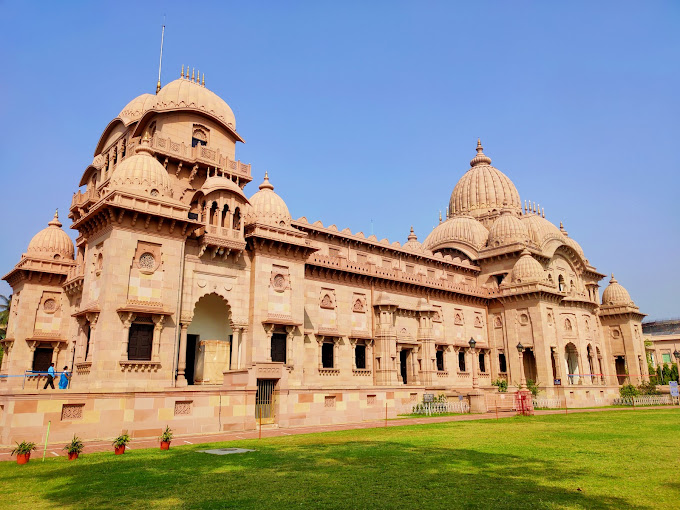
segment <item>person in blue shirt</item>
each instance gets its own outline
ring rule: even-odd
[[[53,389],[55,389],[53,381],[55,376],[55,372],[54,363],[51,363],[49,368],[48,369],[47,373],[48,373],[46,382],[43,389],[47,389],[48,385]]]
[[[67,366],[64,366],[63,369],[62,373],[60,374],[59,383],[58,385],[59,389],[67,389],[70,377]]]

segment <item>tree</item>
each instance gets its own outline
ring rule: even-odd
[[[12,298],[11,295],[9,298],[3,295],[0,295],[0,340],[5,338],[6,334],[6,331],[10,315],[11,302]],[[0,345],[0,366],[1,364],[4,353],[4,349]]]

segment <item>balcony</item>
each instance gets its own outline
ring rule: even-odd
[[[240,252],[245,249],[246,244],[243,233],[240,229],[235,229],[220,227],[213,225],[208,225],[198,229],[199,240],[202,246],[198,256],[202,256],[206,251],[210,252],[212,259],[219,255],[225,258],[232,252]]]
[[[79,191],[73,194],[72,201],[69,211],[72,213],[77,209],[86,209],[98,201],[99,195],[95,187],[90,187],[83,192]]]
[[[83,282],[84,280],[85,268],[83,263],[79,264],[81,265],[74,266],[69,269],[66,279],[62,286],[67,294],[70,295],[76,294],[82,291]]]

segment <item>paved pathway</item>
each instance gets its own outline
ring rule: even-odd
[[[469,414],[450,416],[394,419],[388,420],[369,421],[358,423],[339,424],[286,428],[263,428],[261,437],[265,438],[333,431],[388,427],[437,423],[459,421],[468,421],[486,419],[497,419],[494,411],[484,414]],[[175,436],[171,445],[197,444],[232,441],[248,439],[257,439],[260,435],[258,430],[248,430],[195,435]],[[626,411],[635,412],[643,412],[647,409],[669,409],[669,406],[642,407],[574,409],[569,409],[568,414],[591,412]],[[113,450],[110,441],[90,441],[85,443],[83,454],[109,451]],[[160,445],[158,438],[141,438],[132,440],[130,450],[149,448],[156,448]],[[66,456],[63,448],[64,442],[48,444],[46,457]],[[0,461],[14,460],[10,455],[11,448],[0,448]],[[535,415],[566,414],[563,410],[547,410],[535,411]],[[42,456],[44,445],[37,445],[37,451],[31,456],[35,459]],[[507,418],[517,415],[513,412],[498,412],[498,418]],[[674,408],[680,412],[680,408]]]

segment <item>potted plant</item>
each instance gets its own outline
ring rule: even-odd
[[[169,450],[170,444],[171,441],[173,437],[173,433],[169,426],[166,426],[166,428],[163,432],[160,437],[160,449],[163,450]]]
[[[68,455],[68,460],[71,461],[77,459],[79,455],[82,451],[84,449],[84,445],[80,438],[74,434],[74,436],[70,443],[67,444],[64,448]]]
[[[113,441],[112,445],[114,446],[114,450],[116,455],[120,455],[124,454],[126,445],[131,441],[129,434],[125,432],[119,436]]]
[[[11,451],[11,455],[17,454],[17,464],[27,464],[30,458],[31,451],[36,449],[35,442],[29,442],[23,441],[20,443],[17,442],[17,446]]]

